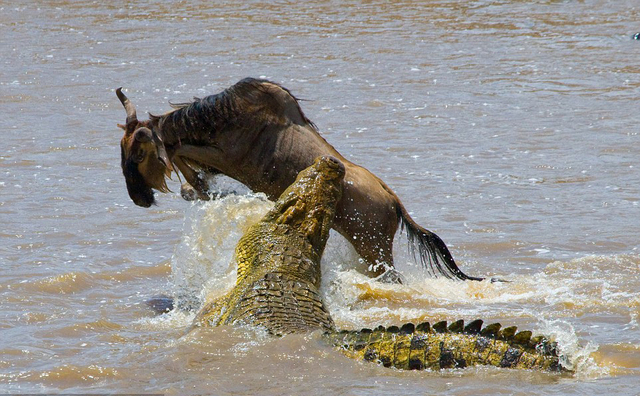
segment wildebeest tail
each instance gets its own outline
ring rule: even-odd
[[[450,279],[471,280],[480,281],[484,278],[468,276],[459,269],[446,245],[439,236],[417,224],[409,215],[404,207],[400,204],[397,208],[401,224],[401,231],[406,230],[408,241],[408,249],[414,260],[418,261],[434,275],[440,274]]]

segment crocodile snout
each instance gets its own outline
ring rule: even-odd
[[[345,172],[345,168],[343,163],[336,158],[332,156],[323,156],[317,159],[316,162],[319,167],[320,168],[324,166],[337,171],[343,176]]]

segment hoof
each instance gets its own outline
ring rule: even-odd
[[[208,194],[201,192],[197,190],[192,186],[188,183],[184,183],[181,187],[180,193],[183,199],[188,201],[203,200],[209,200],[210,198]]]
[[[192,186],[187,183],[183,183],[185,184],[182,184],[180,192],[183,199],[188,201],[192,201],[196,200],[198,195],[196,191]]]
[[[374,279],[380,283],[395,284],[406,284],[406,278],[399,272],[395,269],[391,268],[381,275]]]
[[[174,301],[172,297],[166,296],[157,296],[153,297],[146,301],[146,305],[158,315],[166,313],[174,309]]]

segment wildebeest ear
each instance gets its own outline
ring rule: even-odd
[[[117,124],[118,127],[126,131],[126,126],[121,124]]]

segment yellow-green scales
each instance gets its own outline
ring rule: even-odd
[[[333,321],[321,298],[319,291],[321,277],[320,260],[326,244],[343,188],[344,166],[333,157],[321,157],[299,174],[296,180],[280,197],[266,216],[246,232],[236,247],[236,257],[238,268],[237,283],[229,293],[204,307],[196,318],[196,325],[211,326],[243,323],[262,327],[274,335],[322,330],[324,339],[354,358],[381,363],[385,366],[401,369],[436,369],[480,365],[557,371],[562,369],[555,345],[543,337],[532,338],[529,330],[517,333],[515,327],[502,328],[497,323],[482,328],[482,320],[477,320],[466,325],[460,320],[448,326],[446,322],[403,325],[353,331],[336,331]]]

